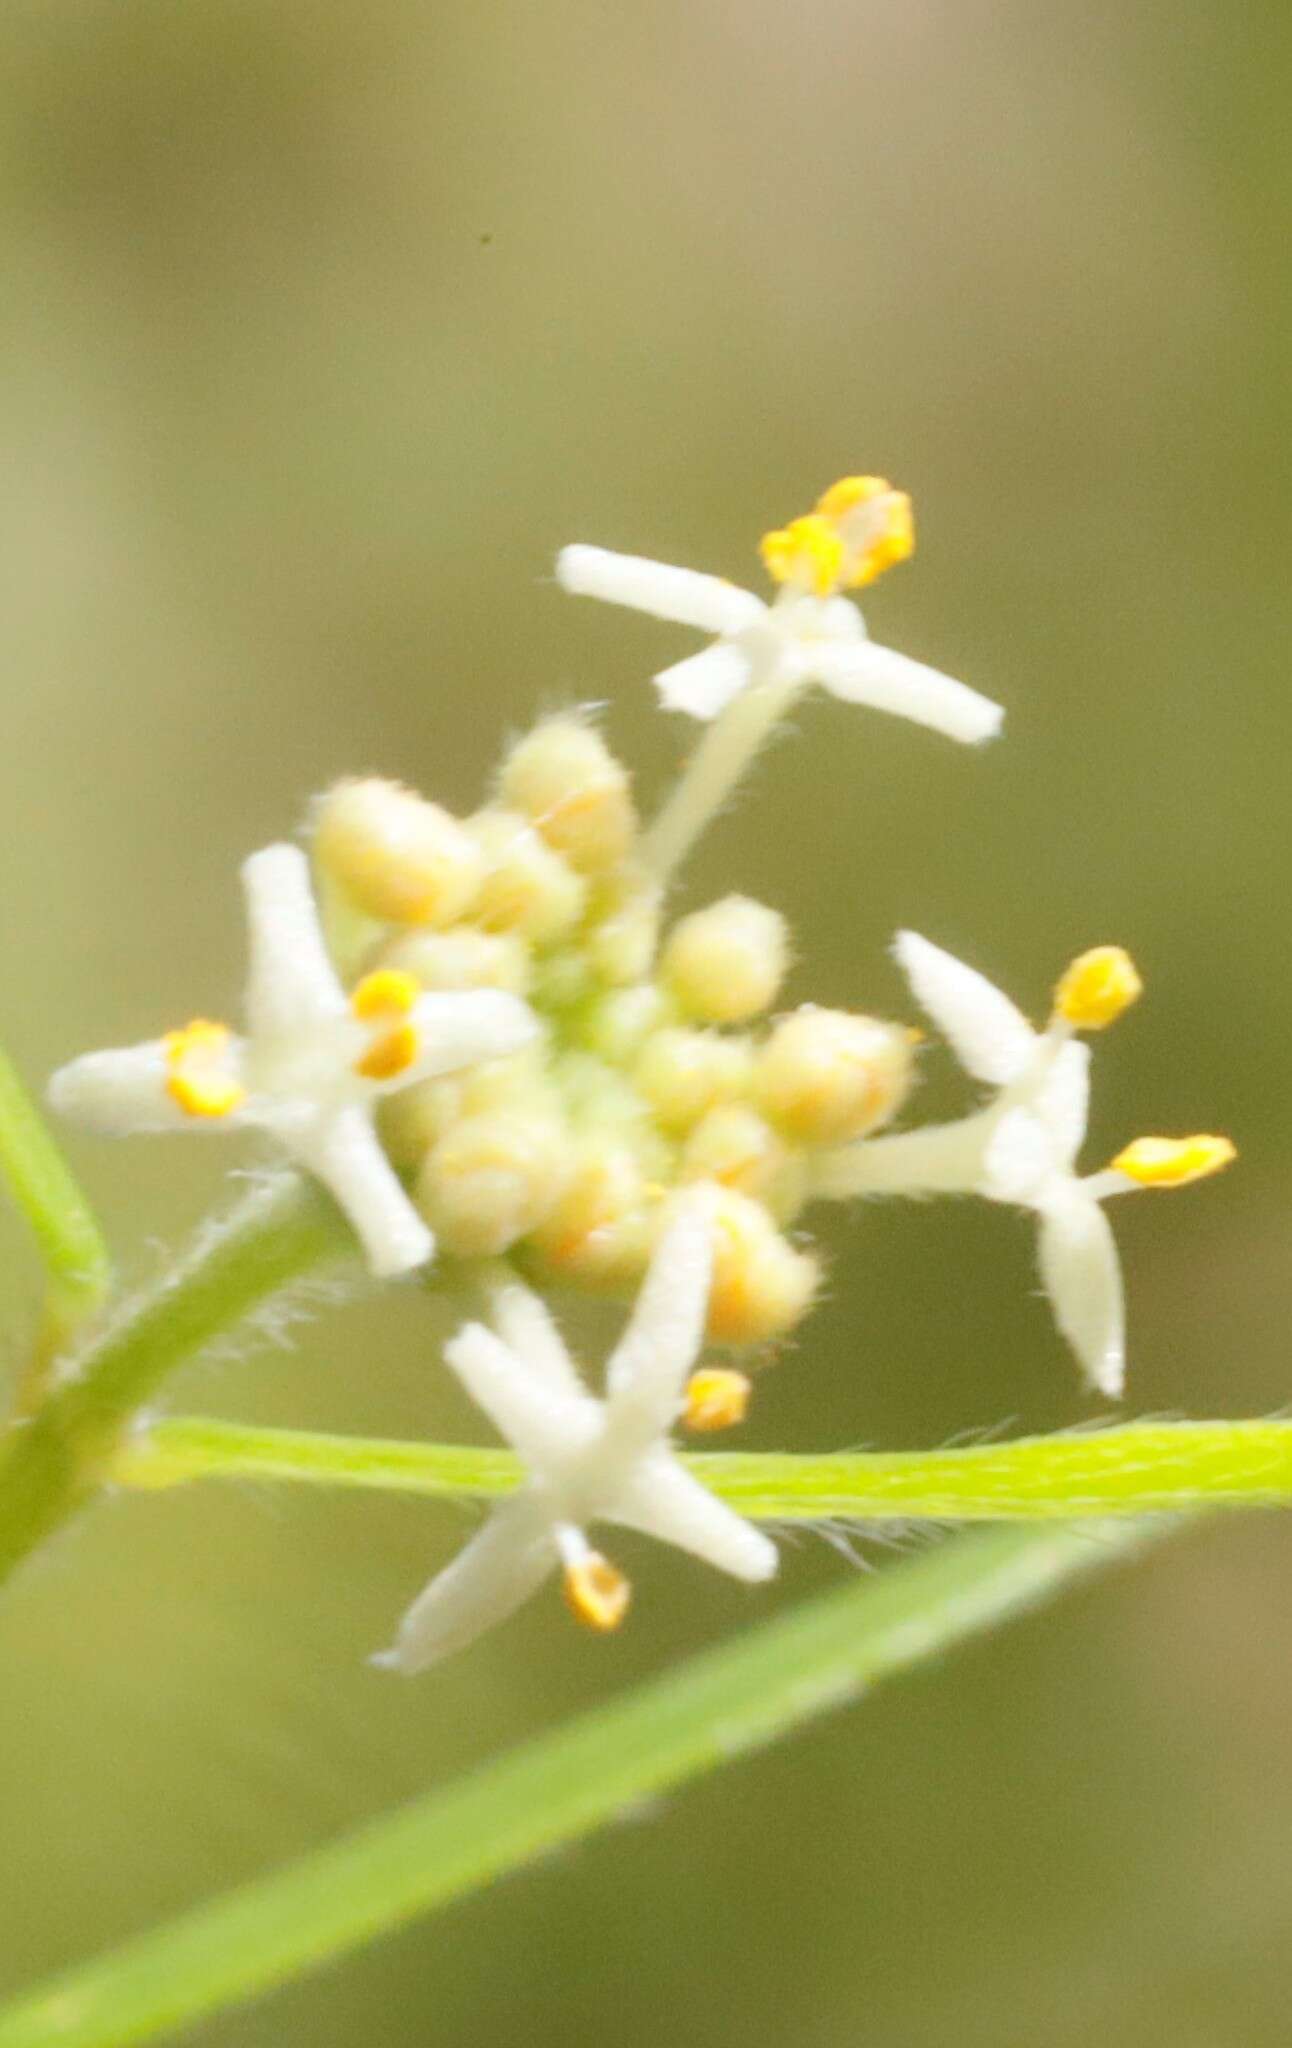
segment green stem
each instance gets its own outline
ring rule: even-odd
[[[806,685],[798,680],[787,682],[756,682],[743,689],[707,728],[672,791],[645,833],[641,848],[644,865],[658,881],[666,881],[680,865],[713,817],[721,810],[770,734],[787,714]]]
[[[313,1184],[289,1173],[255,1187],[226,1219],[207,1227],[154,1287],[124,1305],[107,1329],[67,1364],[37,1414],[14,1425],[0,1445],[0,1581],[49,1534],[78,1511],[104,1484],[122,1432],[165,1375],[260,1302],[325,1257],[345,1250],[350,1240],[338,1211]]]
[[[41,1362],[52,1356],[106,1295],[111,1275],[111,1261],[91,1208],[54,1139],[8,1057],[0,1049],[0,1168],[37,1242],[46,1273],[47,1293],[39,1351]]]
[[[578,1839],[649,1798],[730,1761],[887,1678],[1037,1603],[1068,1581],[1144,1542],[1147,1531],[1122,1526],[982,1531],[805,1604],[334,1844],[38,1989],[0,2013],[0,2048],[125,2048],[253,1995],[477,1888],[559,1845]]]
[[[1220,1507],[1292,1505],[1292,1421],[1131,1423],[1102,1430],[929,1452],[824,1454],[698,1454],[686,1459],[691,1469],[724,1499],[752,1518],[774,1521],[1055,1521]],[[444,1497],[495,1498],[515,1488],[523,1470],[511,1452],[248,1427],[201,1418],[156,1421],[124,1445],[111,1470],[117,1484],[157,1489],[203,1477],[253,1478]]]

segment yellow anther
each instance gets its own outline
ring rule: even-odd
[[[833,521],[840,520],[860,506],[892,493],[892,487],[887,479],[873,476],[846,476],[829,487],[819,499],[815,508],[815,512]]]
[[[359,1021],[386,1024],[354,1065],[354,1071],[367,1080],[386,1081],[406,1071],[417,1059],[421,1045],[417,1028],[407,1020],[419,997],[419,984],[411,974],[399,969],[378,969],[364,977],[351,993],[351,1011]]]
[[[564,1596],[572,1614],[583,1625],[598,1632],[609,1632],[618,1628],[625,1617],[631,1601],[631,1586],[627,1578],[600,1553],[588,1552],[584,1557],[566,1567],[563,1577]]]
[[[189,1115],[202,1118],[221,1118],[233,1112],[246,1100],[247,1090],[230,1074],[224,1062],[231,1039],[230,1029],[225,1024],[197,1018],[182,1029],[167,1033],[162,1041],[166,1066],[166,1089],[174,1101]]]
[[[845,541],[832,521],[818,513],[796,518],[785,528],[767,532],[760,541],[760,553],[770,576],[777,583],[794,585],[819,597],[828,596],[838,587],[845,564]]]
[[[915,543],[913,508],[908,494],[895,490],[885,478],[866,476],[845,477],[829,489],[817,503],[816,514],[835,524],[844,543],[845,558],[839,582],[846,588],[867,586],[886,570],[912,555]]]
[[[1111,1169],[1144,1186],[1176,1187],[1217,1172],[1233,1161],[1237,1155],[1234,1143],[1224,1136],[1197,1134],[1179,1140],[1150,1136],[1136,1139],[1111,1162]]]
[[[687,1384],[682,1420],[686,1428],[699,1434],[722,1430],[742,1422],[746,1416],[753,1385],[747,1375],[731,1369],[706,1368],[693,1373]]]
[[[1054,1015],[1082,1030],[1101,1030],[1114,1022],[1139,998],[1144,985],[1128,952],[1117,946],[1098,946],[1076,957],[1061,978],[1054,992]]]
[[[412,973],[399,969],[384,968],[373,971],[362,978],[352,992],[350,1000],[353,1014],[362,1021],[408,1015],[416,1005],[420,991],[419,982]]]

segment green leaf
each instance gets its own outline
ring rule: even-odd
[[[1073,1578],[1142,1544],[1160,1523],[978,1532],[819,1598],[712,1651],[308,1858],[59,1978],[0,2013],[0,2048],[123,2048],[265,1990],[611,1821],[643,1798],[677,1786],[864,1692],[868,1687],[1030,1607]]]

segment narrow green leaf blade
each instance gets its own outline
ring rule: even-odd
[[[0,2012],[0,2048],[125,2048],[271,1987],[599,1827],[647,1796],[672,1788],[862,1694],[868,1687],[1032,1606],[1074,1578],[1143,1544],[1168,1523],[977,1531],[777,1618],[311,1856],[68,1974]]]

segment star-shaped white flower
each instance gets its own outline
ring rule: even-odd
[[[356,1230],[374,1274],[393,1275],[423,1263],[435,1248],[432,1234],[413,1206],[383,1150],[372,1121],[378,1098],[413,1082],[511,1053],[535,1038],[539,1025],[523,1001],[503,992],[424,993],[409,975],[381,970],[364,978],[347,998],[323,942],[305,853],[280,843],[252,855],[242,867],[251,955],[245,1000],[246,1036],[202,1018],[154,1042],[81,1056],[53,1075],[48,1094],[55,1109],[103,1133],[253,1127],[266,1131],[289,1156],[326,1185]]]
[[[1123,1390],[1125,1363],[1123,1290],[1115,1242],[1100,1205],[1107,1197],[1141,1186],[1177,1186],[1218,1170],[1235,1156],[1230,1140],[1202,1135],[1182,1139],[1142,1138],[1133,1142],[1103,1171],[1083,1178],[1075,1167],[1088,1122],[1089,1050],[1073,1033],[1105,1027],[1137,998],[1141,984],[1129,957],[1117,947],[1099,947],[1075,960],[1057,986],[1053,1017],[1038,1033],[1007,997],[980,974],[914,933],[903,932],[894,948],[919,1002],[937,1025],[970,1075],[998,1091],[986,1107],[960,1122],[867,1141],[840,1150],[820,1163],[818,1192],[839,1197],[867,1193],[970,1193],[1032,1209],[1039,1216],[1039,1265],[1057,1322],[1095,1387],[1114,1398]]]
[[[619,604],[718,636],[714,645],[655,676],[665,706],[709,721],[750,684],[791,688],[816,682],[837,697],[897,714],[968,743],[982,742],[1000,730],[1002,708],[956,680],[869,640],[861,611],[841,591],[868,583],[914,548],[910,500],[878,477],[844,478],[823,496],[814,512],[763,538],[761,553],[781,592],[772,604],[719,578],[585,545],[568,546],[557,559],[557,578],[566,590]]]
[[[683,1409],[687,1375],[702,1346],[713,1259],[711,1219],[703,1192],[680,1199],[649,1268],[628,1327],[608,1363],[604,1399],[587,1391],[542,1300],[510,1275],[493,1286],[491,1308],[496,1331],[477,1323],[466,1326],[447,1347],[445,1357],[468,1391],[520,1455],[528,1471],[524,1487],[501,1504],[457,1558],[435,1577],[404,1616],[394,1648],[376,1660],[406,1673],[415,1672],[461,1648],[518,1608],[556,1567],[563,1568],[565,1595],[577,1618],[596,1629],[614,1628],[622,1618],[629,1600],[628,1581],[588,1543],[586,1527],[604,1520],[668,1541],[738,1578],[760,1582],[775,1574],[778,1553],[769,1538],[719,1500],[685,1470],[668,1443],[669,1430]]]

